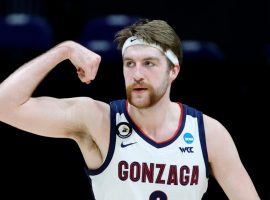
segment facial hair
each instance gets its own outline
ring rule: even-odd
[[[127,99],[130,104],[140,109],[143,109],[151,107],[155,105],[165,94],[167,90],[168,86],[168,81],[166,78],[158,88],[154,89],[153,86],[147,83],[142,82],[136,83],[134,83],[126,87],[126,89]],[[146,88],[147,90],[141,94],[134,94],[133,91],[136,87]]]

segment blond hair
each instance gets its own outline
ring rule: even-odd
[[[162,20],[153,20],[143,19],[121,30],[117,33],[115,37],[115,41],[118,45],[118,49],[122,49],[123,46],[125,42],[129,37],[133,36],[137,36],[137,37],[142,39],[148,43],[154,43],[159,45],[165,52],[169,49],[173,51],[173,53],[177,56],[180,65],[182,64],[183,56],[180,38],[178,36],[172,27],[166,22]]]

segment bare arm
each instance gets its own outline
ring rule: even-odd
[[[85,131],[84,120],[85,107],[96,109],[97,107],[95,102],[89,98],[81,98],[59,99],[48,97],[31,98],[32,93],[45,76],[59,63],[66,59],[68,59],[74,64],[78,71],[78,75],[82,82],[89,83],[95,78],[100,60],[100,56],[78,44],[71,41],[67,41],[58,45],[42,55],[25,64],[7,78],[0,86],[0,120],[15,127],[40,135],[55,137],[70,137],[71,134]]]
[[[208,152],[209,160],[212,172],[212,175],[216,178],[218,182],[221,186],[229,199],[234,200],[258,200],[260,199],[252,182],[248,174],[241,161],[235,145],[230,135],[226,129],[217,121],[207,116],[204,116],[204,120],[206,135],[206,140]]]

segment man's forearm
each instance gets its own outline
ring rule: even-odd
[[[69,48],[64,45],[58,45],[52,49],[36,58],[27,63],[22,66],[1,83],[0,88],[0,111],[14,107],[16,107],[22,104],[28,100],[31,96],[33,92],[39,84],[50,71],[58,64],[69,57]]]

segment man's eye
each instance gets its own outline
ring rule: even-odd
[[[134,66],[134,62],[129,61],[127,62],[126,62],[125,66],[128,67],[133,67]]]
[[[153,63],[149,61],[145,61],[145,66],[151,67],[154,66],[154,63]]]

